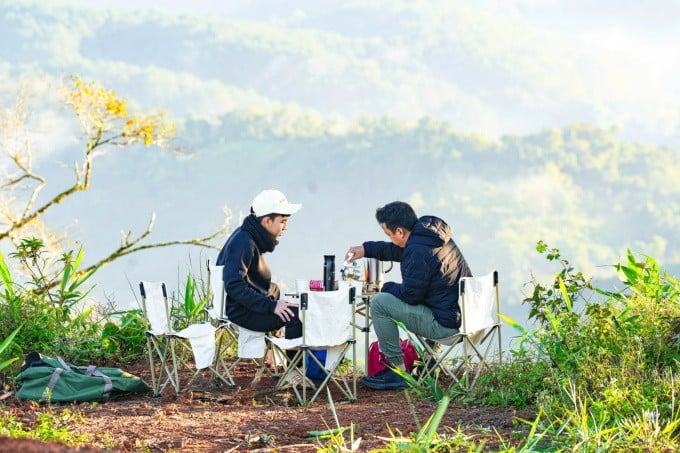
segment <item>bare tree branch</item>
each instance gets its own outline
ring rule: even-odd
[[[96,83],[85,83],[76,76],[65,92],[66,104],[74,110],[86,139],[84,153],[80,161],[74,162],[73,168],[75,179],[72,185],[61,191],[35,208],[39,193],[47,184],[47,179],[32,172],[33,155],[25,128],[27,116],[21,95],[12,119],[0,118],[0,132],[11,133],[11,138],[3,137],[0,146],[6,149],[5,153],[16,168],[16,173],[9,175],[0,187],[5,197],[0,204],[0,210],[8,222],[0,228],[0,241],[7,239],[16,245],[27,231],[34,231],[43,224],[39,221],[45,213],[76,193],[90,189],[93,163],[96,157],[115,147],[120,148],[135,144],[165,148],[167,140],[174,132],[174,126],[166,122],[163,112],[145,116],[128,116],[126,102],[110,91],[106,91]],[[143,244],[152,232],[155,220],[155,213],[151,218],[145,231],[133,238],[131,230],[123,234],[120,246],[88,267],[78,272],[84,274],[108,264],[124,256],[148,249],[184,245],[188,245],[216,249],[210,242],[219,236],[226,234],[229,228],[230,213],[225,212],[225,222],[215,232],[204,237]],[[28,190],[30,195],[19,198],[12,196],[11,191]],[[22,205],[20,209],[13,208],[18,202]],[[24,137],[20,144],[16,137]],[[55,278],[52,285],[58,284]]]
[[[231,215],[229,211],[225,209],[225,219],[221,227],[216,231],[205,237],[154,243],[149,244],[139,245],[141,241],[148,237],[152,232],[155,221],[155,213],[153,213],[145,231],[135,238],[130,240],[131,231],[121,232],[122,238],[120,247],[94,264],[78,272],[83,275],[96,268],[100,268],[124,256],[144,250],[181,245],[189,245],[218,250],[219,248],[210,242],[217,237],[224,236],[229,232]]]

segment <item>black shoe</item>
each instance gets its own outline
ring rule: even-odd
[[[368,376],[368,375],[361,378],[360,377],[360,382],[364,383],[365,382],[369,382],[382,379],[382,375],[384,375],[387,371],[387,369],[385,369],[372,376]]]
[[[367,387],[372,389],[379,390],[401,389],[405,389],[409,386],[402,377],[392,370],[388,368],[372,377],[368,376],[361,378],[361,383]]]

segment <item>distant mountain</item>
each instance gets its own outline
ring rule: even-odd
[[[527,136],[508,136],[497,142],[455,133],[447,123],[430,119],[408,124],[385,118],[354,123],[341,133],[332,133],[333,123],[310,126],[313,121],[284,110],[275,119],[249,114],[224,116],[218,125],[193,120],[184,125],[184,136],[194,151],[182,156],[136,151],[129,158],[105,156],[96,174],[96,186],[88,196],[101,202],[101,209],[93,209],[78,223],[93,235],[86,243],[98,242],[96,225],[125,224],[121,219],[145,219],[151,208],[159,212],[157,238],[188,237],[219,223],[219,206],[227,205],[236,213],[247,213],[252,196],[264,187],[280,187],[293,199],[304,204],[271,260],[279,278],[288,283],[301,276],[319,276],[322,254],[342,255],[349,245],[383,237],[373,217],[376,206],[398,199],[412,203],[419,214],[436,214],[447,220],[476,274],[496,268],[501,272],[507,302],[516,312],[525,284],[534,278],[547,279],[555,271],[534,250],[538,239],[562,250],[564,257],[585,274],[610,283],[615,274],[613,267],[630,247],[636,254],[649,254],[668,267],[680,264],[676,250],[680,231],[678,174],[680,170],[675,150],[623,142],[612,133],[580,124]],[[183,260],[175,254],[171,267]],[[283,133],[278,123],[290,125]]]
[[[53,192],[71,180],[72,162],[83,152],[73,115],[56,101],[60,79],[73,73],[98,82],[129,100],[132,108],[164,109],[176,119],[182,154],[164,154],[156,150],[134,149],[107,153],[96,160],[92,190],[59,206],[46,220],[85,246],[86,257],[94,257],[118,245],[120,230],[142,231],[152,211],[158,213],[153,237],[160,240],[199,236],[219,225],[225,205],[234,212],[234,227],[257,191],[277,187],[305,207],[291,219],[290,227],[270,261],[275,277],[285,284],[302,277],[320,278],[324,253],[341,257],[349,245],[384,237],[374,219],[375,207],[397,199],[411,202],[419,214],[436,214],[448,221],[475,274],[498,268],[506,311],[521,320],[520,302],[527,281],[557,272],[533,250],[540,239],[559,249],[576,268],[610,283],[614,265],[627,249],[650,255],[672,270],[678,268],[680,166],[677,149],[645,143],[669,142],[679,137],[677,111],[655,103],[658,87],[651,87],[649,98],[607,85],[617,67],[608,56],[569,42],[568,36],[531,26],[516,15],[502,15],[457,2],[298,2],[299,10],[287,12],[280,2],[258,0],[238,7],[224,4],[225,16],[89,8],[66,2],[0,1],[0,106],[13,106],[24,86],[31,113],[29,120],[37,169],[47,177]],[[131,304],[138,279],[164,279],[177,284],[189,267],[196,271],[215,252],[183,249],[156,250],[124,259],[99,272],[95,296]]]
[[[680,96],[672,87],[679,71],[664,61],[652,63],[634,58],[657,58],[656,54],[636,55],[645,49],[632,45],[613,49],[608,35],[597,41],[586,29],[579,34],[540,23],[540,8],[510,11],[510,4],[489,1],[476,3],[431,1],[310,2],[304,1],[282,4],[265,0],[221,7],[222,15],[209,15],[197,6],[195,14],[181,14],[155,9],[132,10],[82,7],[77,2],[20,0],[0,2],[0,64],[13,86],[18,78],[49,74],[54,77],[76,73],[101,82],[140,104],[164,108],[179,117],[189,114],[211,120],[227,112],[257,106],[267,109],[288,104],[351,120],[363,115],[379,116],[385,114],[413,121],[426,114],[450,122],[461,132],[495,135],[530,132],[582,121],[605,129],[617,124],[623,137],[658,143],[677,143],[680,136],[680,115],[675,108]],[[680,36],[666,28],[669,39],[648,43],[650,49],[660,49]],[[655,14],[653,4],[644,11]]]

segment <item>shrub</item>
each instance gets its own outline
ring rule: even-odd
[[[467,399],[479,404],[502,407],[515,407],[520,408],[533,406],[540,400],[540,396],[545,394],[550,374],[549,365],[546,361],[538,360],[529,352],[522,350],[512,350],[510,359],[501,364],[492,364],[489,370],[481,374]]]
[[[15,259],[28,276],[27,281],[22,284],[16,282],[4,257],[0,253],[0,339],[9,336],[18,326],[22,326],[11,345],[7,345],[5,355],[21,357],[31,350],[53,356],[60,356],[71,362],[101,362],[112,361],[123,362],[136,359],[144,352],[145,338],[145,324],[139,310],[119,312],[107,311],[99,304],[86,305],[86,298],[92,288],[86,289],[85,285],[96,271],[82,272],[80,268],[84,253],[82,248],[75,252],[71,251],[64,253],[56,259],[52,258],[39,239],[24,239],[9,257]]]
[[[99,351],[98,325],[93,318],[94,307],[85,307],[83,302],[89,291],[83,291],[83,285],[92,275],[95,270],[82,274],[79,269],[83,256],[82,248],[75,255],[72,251],[63,254],[54,263],[44,248],[41,239],[24,239],[10,256],[18,261],[29,276],[28,281],[22,285],[14,282],[3,256],[0,253],[0,271],[4,292],[0,293],[0,336],[6,336],[19,325],[23,325],[12,348],[14,353],[25,354],[29,348],[42,352],[61,355],[73,361]],[[58,265],[56,272],[51,268]]]
[[[535,285],[532,295],[524,301],[532,304],[530,318],[538,324],[535,330],[525,333],[524,340],[533,343],[537,356],[549,365],[547,378],[555,383],[538,403],[545,418],[541,423],[547,432],[566,445],[579,445],[581,451],[595,451],[603,445],[635,445],[662,450],[677,440],[680,411],[675,403],[677,396],[676,385],[680,363],[680,345],[677,340],[680,315],[679,285],[677,280],[660,271],[658,264],[649,256],[640,261],[628,250],[626,263],[614,266],[626,289],[617,293],[594,288],[580,274],[573,274],[566,261],[562,259],[563,268],[551,286]],[[653,413],[658,430],[643,430],[633,421],[648,420]],[[583,296],[589,291],[604,296],[604,300],[594,301]],[[548,260],[560,259],[558,249],[551,249]],[[547,246],[539,242],[538,250],[541,254],[547,250]]]

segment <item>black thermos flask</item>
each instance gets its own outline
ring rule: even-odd
[[[333,291],[335,284],[335,255],[324,255],[323,280],[324,287],[324,291]]]

